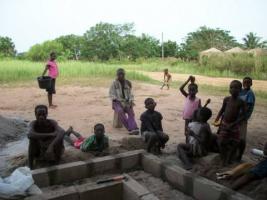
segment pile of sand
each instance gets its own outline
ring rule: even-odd
[[[7,143],[18,140],[25,136],[27,132],[28,127],[28,123],[25,121],[21,119],[11,119],[0,116],[0,147],[2,147]]]

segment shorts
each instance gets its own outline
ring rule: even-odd
[[[73,144],[75,148],[80,149],[80,147],[84,141],[86,139],[82,137],[77,139],[76,139]]]
[[[158,140],[159,140],[161,144],[165,144],[169,139],[169,136],[165,133],[162,132],[161,134],[157,134],[156,132],[149,131],[145,131],[142,133],[142,137],[145,143],[147,143],[151,137],[158,136]]]
[[[227,140],[235,140],[239,142],[240,140],[240,129],[238,125],[235,126],[230,129],[227,129],[227,125],[228,125],[230,124],[224,121],[222,121],[218,131],[219,133],[219,138],[222,140],[226,139]]]
[[[250,170],[250,174],[251,173],[259,178],[263,178],[267,177],[267,159],[264,160],[259,163],[254,167]]]
[[[142,138],[145,143],[148,142],[149,138],[155,135],[156,135],[156,133],[151,131],[144,131],[142,134]]]
[[[56,92],[55,87],[56,81],[57,80],[52,78],[51,83],[51,87],[46,89],[46,90],[48,93],[49,94],[55,94]]]

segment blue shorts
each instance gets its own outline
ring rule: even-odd
[[[264,160],[259,163],[254,167],[250,170],[250,174],[251,172],[254,176],[255,175],[259,178],[263,178],[267,177],[267,159]]]

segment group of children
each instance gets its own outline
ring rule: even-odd
[[[177,149],[179,158],[183,161],[187,169],[191,169],[192,165],[188,158],[189,157],[201,156],[206,155],[208,151],[219,151],[221,157],[222,165],[227,165],[237,161],[241,161],[245,149],[246,141],[247,120],[249,119],[253,111],[255,100],[254,94],[250,87],[252,86],[252,79],[246,76],[243,80],[243,89],[241,81],[235,80],[232,81],[229,88],[230,96],[225,97],[221,108],[213,124],[218,127],[217,135],[212,134],[208,121],[212,115],[212,113],[210,109],[206,107],[210,102],[210,98],[202,108],[200,99],[196,97],[198,91],[198,87],[195,82],[195,78],[191,75],[188,79],[180,88],[181,93],[186,97],[183,114],[183,118],[185,121],[185,128],[186,144],[179,144]],[[183,89],[188,85],[188,93]]]
[[[185,126],[184,130],[185,136],[185,142],[178,144],[177,149],[178,156],[184,164],[186,169],[192,169],[192,158],[205,156],[209,152],[214,151],[220,153],[222,165],[227,165],[237,161],[240,162],[246,146],[247,122],[253,111],[255,100],[254,92],[251,90],[252,80],[250,77],[244,77],[243,84],[237,80],[232,81],[229,88],[230,96],[225,97],[221,108],[213,125],[218,126],[217,134],[212,134],[210,126],[208,122],[212,115],[211,109],[207,107],[210,102],[209,98],[203,107],[201,103],[201,99],[196,96],[198,92],[198,86],[195,82],[195,77],[190,76],[180,88],[181,94],[186,98],[183,111],[183,118],[185,122]],[[85,152],[93,152],[97,155],[104,153],[109,146],[108,138],[105,134],[105,128],[103,124],[96,124],[94,128],[94,134],[87,139],[75,131],[71,127],[65,132],[55,121],[47,119],[48,111],[47,107],[43,105],[39,105],[35,109],[36,120],[31,123],[31,128],[28,136],[30,140],[29,147],[29,166],[33,169],[34,160],[39,157],[45,158],[48,162],[57,163],[60,159],[64,151],[64,146],[63,141],[65,140],[78,149]],[[140,133],[142,137],[147,144],[147,151],[159,155],[170,137],[163,131],[162,123],[163,117],[161,113],[155,110],[156,104],[155,100],[151,98],[147,98],[144,102],[146,110],[140,117],[141,123]],[[166,85],[168,89],[171,76],[166,68],[164,71],[164,83],[161,89]],[[72,140],[71,134],[77,138]],[[185,86],[189,88],[185,92]]]

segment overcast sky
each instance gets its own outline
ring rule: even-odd
[[[7,36],[12,38],[16,46],[17,52],[27,51],[32,45],[67,34],[76,34],[81,35],[92,26],[99,22],[106,22],[118,24],[129,22],[133,22],[135,25],[136,34],[146,33],[160,39],[161,37],[161,32],[164,32],[164,40],[170,39],[178,42],[182,42],[188,32],[194,31],[199,27],[205,25],[209,27],[230,30],[232,35],[240,41],[243,36],[249,32],[255,32],[260,36],[267,40],[267,0],[0,0],[0,36]]]

